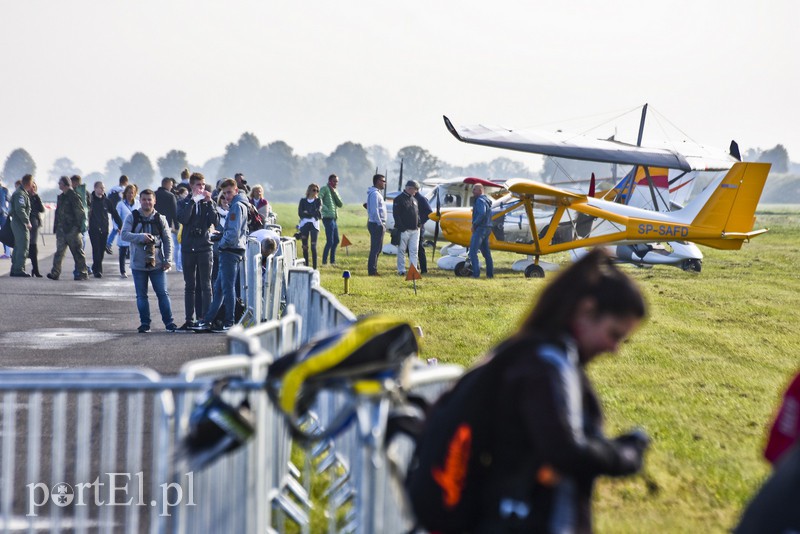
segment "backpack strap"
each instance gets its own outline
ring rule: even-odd
[[[133,219],[132,224],[131,231],[134,232],[139,224],[141,224],[141,215],[138,209],[132,210]],[[160,215],[157,211],[154,211],[154,220],[158,230],[159,238],[164,230],[161,220]]]

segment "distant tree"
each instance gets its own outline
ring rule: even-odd
[[[522,162],[501,157],[491,161],[488,166],[488,176],[492,179],[500,179],[505,180],[513,178],[525,178],[529,179],[536,178],[539,174],[530,171],[526,165]]]
[[[331,173],[337,174],[341,173],[338,169],[329,167],[327,163],[327,157],[324,153],[315,152],[302,157],[297,157],[296,176],[298,177],[293,186],[286,189],[273,188],[270,194],[270,198],[274,198],[279,201],[295,201],[304,195],[307,186],[313,177],[317,177],[318,185],[323,185],[323,183]],[[267,184],[272,185],[271,180]]]
[[[29,174],[35,175],[36,165],[30,154],[24,148],[18,148],[10,153],[5,162],[3,170],[3,176],[6,183],[10,185],[9,189],[14,186],[16,181],[21,179],[24,175]]]
[[[590,179],[592,173],[595,173],[597,179],[611,176],[613,172],[612,164],[604,163],[547,157],[544,162],[543,169],[541,174],[544,181],[549,183],[566,182]]]
[[[261,148],[259,155],[259,163],[260,175],[257,183],[263,184],[268,183],[274,189],[283,189],[290,188],[295,185],[298,180],[304,180],[305,178],[298,175],[298,157],[293,153],[293,148],[283,141],[275,141]]]
[[[388,149],[380,145],[373,145],[366,148],[368,158],[373,168],[385,169],[394,163],[394,161]]]
[[[229,177],[233,177],[235,173],[243,173],[247,179],[252,179],[257,182],[263,180],[263,176],[258,176],[261,174],[259,166],[259,155],[261,146],[257,137],[251,133],[247,132],[242,134],[237,143],[230,143],[226,147],[222,165],[219,170],[217,178]]]
[[[121,173],[127,175],[132,183],[138,185],[140,189],[152,188],[161,184],[154,181],[155,172],[151,162],[147,156],[140,152],[136,152],[131,158],[131,160],[123,164],[120,169]]]
[[[199,172],[201,172],[210,184],[220,173],[224,158],[221,156],[212,158],[207,161],[199,168]],[[190,166],[190,171],[194,172],[195,170],[194,166]]]
[[[338,176],[340,180],[339,187],[344,202],[352,202],[364,195],[366,190],[371,184],[371,179],[375,170],[368,158],[366,150],[361,144],[346,142],[336,147],[326,160],[326,167]]]
[[[87,191],[93,190],[95,182],[99,181],[103,182],[106,187],[107,193],[111,186],[118,184],[118,179],[110,183],[105,177],[104,173],[97,172],[93,172],[83,176],[83,181],[86,185]]]
[[[109,184],[114,185],[118,185],[119,177],[123,174],[121,170],[122,165],[124,165],[126,161],[125,158],[117,157],[106,162],[105,171],[105,177]]]
[[[743,161],[749,162],[753,162],[758,161],[758,159],[761,155],[763,151],[759,148],[749,148],[744,152],[743,157]]]
[[[418,146],[407,146],[399,150],[396,158],[398,165],[401,159],[403,162],[404,180],[411,179],[420,181],[424,181],[439,175],[439,171],[440,163],[438,159],[426,150]]]
[[[759,162],[772,163],[771,172],[780,173],[788,173],[790,162],[788,152],[784,146],[778,143],[774,148],[763,151],[757,160]]]
[[[48,187],[52,186],[57,187],[58,179],[62,176],[82,175],[82,171],[76,166],[72,160],[66,157],[62,157],[55,160],[51,169],[48,174]]]
[[[171,150],[163,157],[157,159],[157,164],[162,178],[171,177],[180,182],[180,173],[184,168],[188,168],[188,164],[186,152],[178,150]]]

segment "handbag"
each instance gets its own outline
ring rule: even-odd
[[[5,222],[0,230],[0,242],[9,247],[13,248],[15,245],[15,241],[13,232],[11,226],[12,215],[9,214]]]
[[[396,227],[390,231],[391,244],[395,246],[399,246],[401,241],[401,234],[402,232]]]

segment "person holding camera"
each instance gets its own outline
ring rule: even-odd
[[[172,254],[172,243],[168,224],[164,216],[155,211],[155,193],[150,189],[145,189],[139,194],[140,208],[133,211],[123,224],[120,238],[130,243],[131,257],[131,270],[133,274],[137,305],[140,319],[139,333],[150,332],[150,312],[148,300],[148,282],[151,284],[158,300],[159,310],[167,331],[174,332],[177,328],[173,320],[170,297],[166,286],[166,272],[171,268]]]
[[[181,235],[181,249],[184,283],[185,322],[177,331],[182,332],[191,332],[197,321],[201,321],[211,303],[213,258],[212,243],[210,239],[209,229],[216,226],[220,219],[210,193],[205,186],[205,177],[200,173],[192,173],[189,179],[190,193],[177,203],[177,220],[183,227]]]

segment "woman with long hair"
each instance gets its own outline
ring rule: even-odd
[[[600,402],[584,368],[600,354],[615,353],[646,316],[646,305],[640,290],[630,278],[618,269],[601,249],[595,249],[564,271],[545,288],[518,331],[496,349],[494,358],[505,358],[500,371],[495,404],[485,408],[493,412],[492,463],[482,493],[481,519],[473,532],[592,532],[591,505],[594,479],[600,475],[623,476],[638,472],[642,466],[644,452],[649,442],[643,431],[636,431],[611,439],[604,435]]]
[[[304,259],[306,265],[309,265],[308,251],[310,237],[313,264],[313,268],[317,269],[317,241],[321,216],[321,201],[319,198],[319,185],[312,183],[307,187],[306,196],[300,200],[298,208],[298,213],[300,220],[298,227],[301,240]]]
[[[38,187],[35,180],[32,183],[32,194],[29,195],[31,207],[30,221],[31,227],[30,232],[29,253],[29,257],[32,266],[31,275],[35,277],[41,278],[42,276],[39,271],[38,262],[38,246],[37,242],[39,234],[39,229],[42,223],[41,214],[46,212],[42,201],[38,194]]]
[[[249,199],[254,208],[255,208],[262,217],[262,218],[266,223],[269,212],[269,204],[267,200],[264,196],[263,186],[256,184],[250,189]]]

